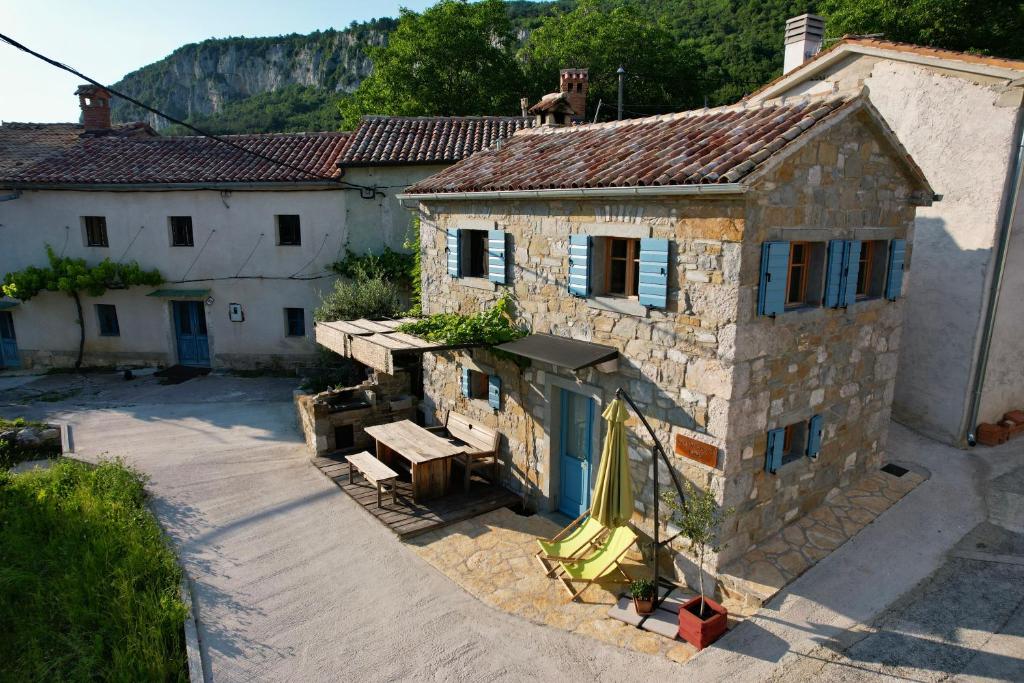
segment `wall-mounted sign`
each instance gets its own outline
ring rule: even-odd
[[[229,303],[229,320],[233,322],[244,322],[244,313],[241,304],[237,303]]]
[[[717,467],[718,449],[716,446],[692,438],[677,432],[675,440],[675,453],[711,467]]]

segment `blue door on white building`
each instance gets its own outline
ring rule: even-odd
[[[12,314],[8,311],[0,311],[0,367],[19,367],[20,363],[15,334]]]
[[[172,301],[178,360],[180,365],[207,367],[210,363],[206,320],[202,303],[197,301]]]
[[[593,457],[594,402],[591,398],[569,390],[560,389],[560,414],[558,458],[559,474],[559,510],[574,518],[583,513],[590,505],[591,488],[590,483]]]

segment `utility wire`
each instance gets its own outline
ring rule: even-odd
[[[33,50],[4,34],[0,33],[0,40],[55,67],[70,73],[93,85],[104,89],[120,98],[200,135],[250,155],[314,178],[336,182],[341,185],[375,193],[380,191],[375,187],[355,184],[315,172],[250,149],[219,136],[200,129],[186,122],[169,115],[126,94],[107,86],[85,75],[73,68]]]

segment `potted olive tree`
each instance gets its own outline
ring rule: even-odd
[[[679,635],[699,650],[714,642],[725,632],[727,624],[727,610],[706,595],[704,583],[704,564],[707,551],[718,552],[722,547],[718,542],[718,534],[721,523],[732,513],[733,509],[721,510],[717,504],[712,490],[699,491],[688,480],[685,485],[686,506],[670,491],[662,491],[662,498],[672,510],[671,522],[680,528],[681,536],[689,540],[691,552],[696,556],[700,594],[682,605],[679,612]]]
[[[642,578],[630,581],[630,590],[635,608],[637,614],[643,616],[649,615],[653,612],[654,596],[654,583],[651,579]]]

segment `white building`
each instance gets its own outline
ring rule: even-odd
[[[869,38],[845,38],[819,53],[823,27],[819,17],[804,15],[787,23],[785,75],[750,96],[751,102],[868,88],[871,99],[943,199],[916,212],[913,264],[893,410],[898,421],[947,442],[962,444],[971,440],[978,422],[998,422],[1006,412],[1024,407],[1024,266],[1024,237],[1020,207],[1024,62],[929,48]]]

